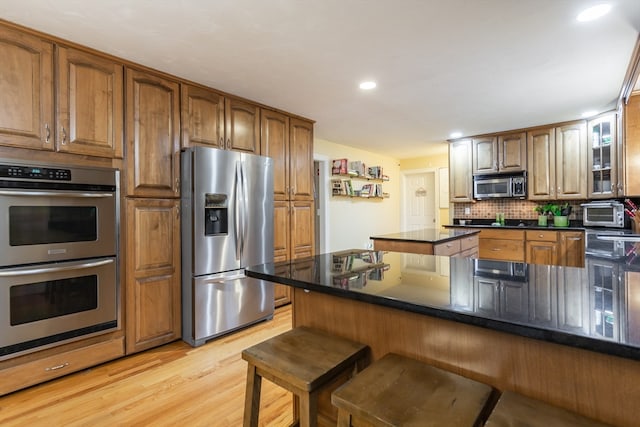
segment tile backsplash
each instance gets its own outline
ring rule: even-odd
[[[454,218],[461,219],[495,219],[496,212],[504,212],[506,219],[515,219],[532,220],[537,219],[538,215],[534,210],[536,206],[548,203],[547,201],[533,201],[513,199],[498,199],[494,200],[484,200],[471,203],[454,203]],[[580,205],[587,200],[574,200],[568,202],[573,210],[568,220],[582,220],[582,209]],[[465,215],[465,208],[469,208],[470,213]],[[566,201],[557,201],[554,203],[563,204]]]

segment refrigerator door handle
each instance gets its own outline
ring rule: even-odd
[[[245,163],[241,162],[240,166],[241,186],[241,198],[242,202],[241,221],[241,248],[240,250],[241,256],[244,256],[244,249],[247,231],[247,227],[248,221],[246,217],[248,213],[247,212],[248,207],[247,204],[247,197],[246,178]]]
[[[241,205],[242,196],[241,195],[241,173],[240,169],[242,164],[238,161],[236,164],[235,177],[234,188],[235,186],[234,197],[234,227],[236,255],[236,260],[241,260],[241,238],[242,240],[241,231],[241,210],[244,208]]]

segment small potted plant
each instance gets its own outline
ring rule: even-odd
[[[563,205],[554,205],[553,213],[554,217],[553,221],[555,227],[567,227],[569,224],[568,216],[571,214],[572,208],[567,202]]]
[[[544,205],[539,205],[534,208],[534,211],[538,213],[538,226],[548,226],[548,218],[553,212],[553,207],[556,205],[550,204],[546,204]]]

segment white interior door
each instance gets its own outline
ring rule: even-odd
[[[436,197],[435,172],[420,172],[418,173],[409,173],[405,174],[403,194],[404,194],[404,220],[405,230],[408,231],[436,227]]]

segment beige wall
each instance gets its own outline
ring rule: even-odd
[[[441,168],[448,168],[448,144],[445,142],[434,145],[431,155],[408,159],[404,159],[400,160],[400,170],[403,171],[428,169],[436,171]],[[439,222],[442,225],[450,224],[450,213],[449,208],[440,208],[436,207],[438,212]],[[448,181],[447,182],[440,183],[448,187]]]
[[[331,179],[330,170],[326,182],[319,183],[326,188],[329,194],[326,212],[327,240],[326,251],[330,252],[354,248],[358,249],[367,248],[370,243],[369,236],[392,233],[400,231],[399,161],[397,159],[350,147],[324,140],[314,139],[314,154],[328,158],[329,160],[345,158],[351,161],[361,160],[368,166],[382,166],[384,174],[389,176],[390,180],[383,183],[383,191],[389,193],[391,197],[381,200],[372,200],[353,198],[331,197],[330,193]],[[359,186],[354,180],[354,187]]]

